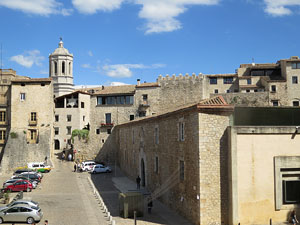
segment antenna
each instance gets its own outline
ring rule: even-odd
[[[253,56],[252,59],[252,66],[256,65],[255,64]]]

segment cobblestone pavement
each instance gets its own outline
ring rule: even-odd
[[[38,186],[38,188],[28,193],[24,193],[24,199],[31,199],[38,202],[44,214],[42,221],[38,224],[43,224],[44,220],[47,219],[50,225],[99,225],[97,224],[106,225],[108,223],[97,202],[93,194],[92,189],[89,184],[87,178],[87,174],[72,172],[73,167],[73,163],[69,162],[63,162],[55,159],[53,160],[54,168],[49,174],[44,174],[44,177],[42,181]],[[8,175],[2,175],[0,179],[1,184],[12,175]]]

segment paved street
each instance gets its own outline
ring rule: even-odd
[[[107,224],[106,218],[100,210],[87,179],[87,174],[72,172],[73,164],[70,162],[61,162],[57,160],[53,161],[55,168],[48,174],[44,174],[44,178],[38,188],[29,193],[24,193],[24,199],[31,199],[40,203],[40,206],[44,214],[43,221],[39,223],[42,224],[46,218],[51,225],[90,225]],[[1,184],[12,175],[2,175],[0,180]]]

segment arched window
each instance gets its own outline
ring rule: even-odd
[[[69,62],[69,75],[71,75],[71,62]]]
[[[54,73],[57,74],[57,62],[54,62]]]
[[[63,60],[62,65],[62,74],[65,74],[65,62]]]

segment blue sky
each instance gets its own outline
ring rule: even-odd
[[[277,60],[300,54],[299,39],[300,0],[0,0],[0,11],[1,19],[0,42],[2,46],[2,67],[16,70],[17,74],[33,77],[48,77],[48,56],[58,47],[59,37],[63,37],[64,47],[74,54],[74,85],[108,85],[113,82],[119,82],[129,84],[135,84],[138,77],[141,81],[155,82],[159,74],[165,75],[169,74],[202,73],[206,74],[225,73],[234,73],[241,63],[251,63],[253,58],[256,63],[275,63]]]

